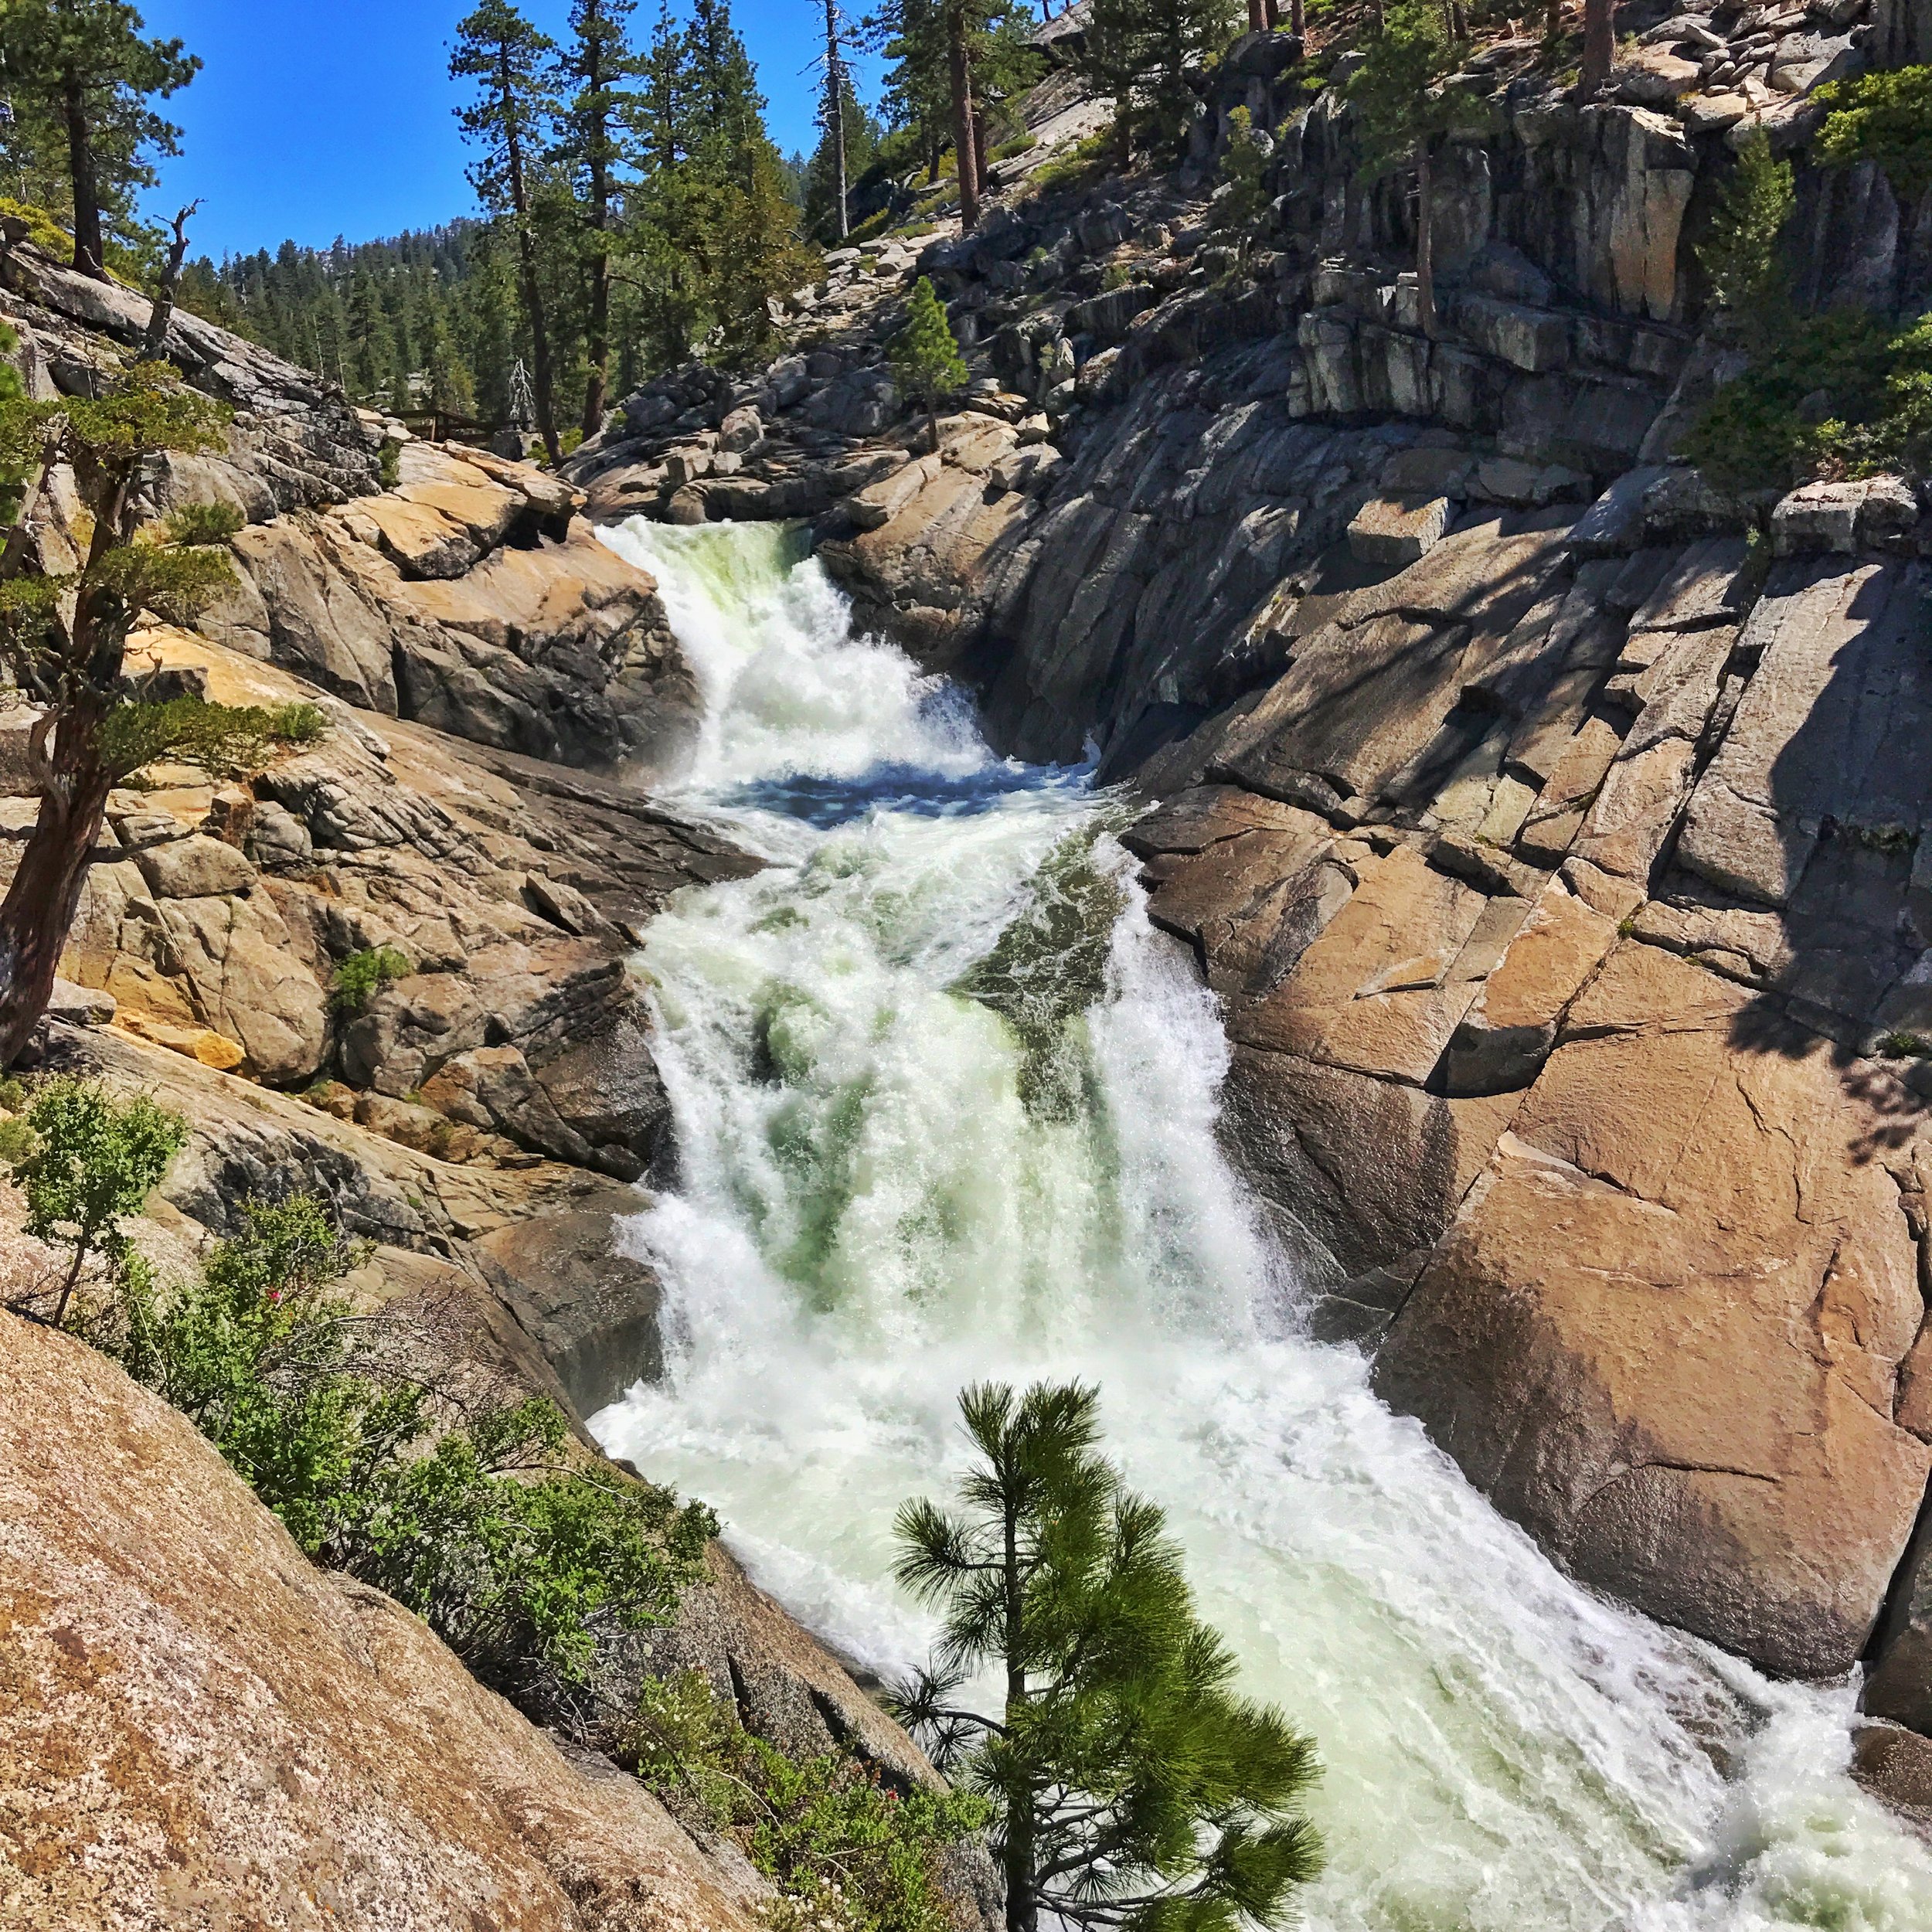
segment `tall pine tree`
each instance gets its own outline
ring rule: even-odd
[[[923,1499],[906,1505],[896,1521],[900,1581],[944,1616],[934,1664],[896,1697],[900,1713],[927,1741],[940,1767],[995,1800],[1009,1932],[1037,1932],[1043,1918],[1080,1932],[1230,1932],[1239,1924],[1279,1925],[1322,1864],[1319,1836],[1298,1808],[1318,1771],[1314,1747],[1278,1711],[1235,1693],[1236,1662],[1217,1633],[1200,1620],[1160,1509],[1129,1492],[1098,1451],[1097,1393],[1089,1386],[1039,1384],[1021,1395],[997,1384],[968,1387],[960,1406],[976,1458],[960,1485],[956,1512]],[[1004,1680],[998,1715],[961,1703],[966,1682],[988,1665]]]
[[[464,133],[480,151],[469,175],[481,205],[509,229],[518,266],[519,290],[532,346],[531,379],[538,428],[553,463],[563,454],[556,424],[555,368],[538,257],[534,175],[553,135],[559,106],[549,86],[550,62],[556,46],[505,0],[485,0],[460,23],[449,68],[453,78],[474,83],[472,102],[457,113]]]
[[[177,39],[145,39],[141,13],[123,0],[6,0],[0,8],[0,60],[18,99],[44,120],[59,125],[66,147],[76,269],[100,279],[106,276],[106,226],[132,223],[134,192],[155,182],[153,159],[178,153],[179,131],[150,104],[185,86],[202,65]]]
[[[628,22],[635,0],[573,0],[570,20],[570,39],[560,63],[560,87],[564,99],[558,154],[575,188],[583,233],[584,352],[587,370],[581,416],[582,434],[587,437],[600,428],[607,399],[611,348],[610,322],[614,230],[628,162],[624,125],[637,99],[629,84],[638,66],[628,37]]]

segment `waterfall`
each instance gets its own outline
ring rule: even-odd
[[[1117,834],[1124,808],[1079,770],[1022,767],[989,750],[959,692],[850,627],[846,604],[796,540],[770,526],[669,529],[638,519],[606,540],[654,574],[707,698],[706,729],[682,802],[726,819],[773,864],[756,877],[682,893],[654,923],[645,951],[680,1150],[677,1180],[630,1229],[666,1283],[667,1371],[594,1419],[606,1446],[713,1505],[754,1577],[847,1654],[888,1675],[923,1655],[931,1622],[890,1583],[892,1515],[906,1497],[944,1492],[964,1457],[954,1403],[968,1379],[1079,1376],[1098,1383],[1109,1447],[1134,1485],[1166,1506],[1202,1605],[1242,1659],[1244,1689],[1277,1702],[1320,1742],[1326,1771],[1313,1808],[1332,1854],[1306,1917],[1324,1932],[1498,1932],[1817,1926],[1889,1932],[1932,1927],[1932,1861],[1846,1775],[1854,1690],[1787,1685],[1572,1584],[1369,1389],[1362,1358],[1301,1332],[1296,1296],[1213,1131],[1227,1053],[1216,1008],[1186,955],[1152,927]]]

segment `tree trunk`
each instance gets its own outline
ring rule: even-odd
[[[73,921],[113,781],[98,758],[99,700],[68,709],[58,724],[54,773],[43,791],[38,818],[0,910],[0,1065],[11,1066],[23,1049],[50,999],[59,961]]]
[[[975,178],[982,194],[987,191],[990,180],[987,138],[987,116],[976,98],[973,117]]]
[[[1269,32],[1279,32],[1281,24],[1279,0],[1264,0],[1264,25]]]
[[[1421,325],[1425,335],[1433,340],[1437,332],[1433,273],[1432,159],[1428,143],[1419,143],[1417,152],[1418,198],[1417,219],[1417,264]]]
[[[1005,1883],[1005,1913],[1008,1932],[1038,1932],[1038,1904],[1036,1892],[1035,1793],[1018,1772],[1005,1794],[1006,1811],[1003,1865]],[[1005,1719],[1009,1726],[1028,1698],[1024,1664],[1015,1661],[1025,1655],[1024,1587],[1020,1570],[1016,1507],[1009,1499],[1004,1507],[1004,1653],[1006,1663]]]
[[[1595,97],[1606,83],[1616,60],[1614,23],[1614,0],[1584,0],[1584,33],[1580,93],[1586,100]]]
[[[975,117],[962,0],[950,0],[945,14],[963,232],[973,230],[980,219],[979,192],[973,123]]]
[[[531,332],[533,398],[539,430],[553,465],[561,461],[561,447],[555,423],[553,366],[537,273],[535,247],[530,228],[521,141],[518,136],[508,48],[502,50],[499,70],[499,99],[503,111],[507,169],[518,246],[520,284]]]
[[[83,90],[78,73],[70,69],[63,78],[62,103],[67,141],[73,204],[74,269],[97,279],[106,280],[97,175]]]
[[[608,114],[600,109],[592,130],[590,144],[590,251],[587,264],[586,355],[588,366],[581,423],[582,436],[587,440],[601,429],[608,391],[610,297],[611,285],[610,230],[610,130]],[[585,77],[587,90],[600,93],[604,77],[601,70],[601,43],[594,38],[589,44],[589,60]]]
[[[162,359],[175,304],[175,292],[187,247],[186,223],[199,205],[198,200],[179,211],[172,223],[172,239],[139,355],[141,361],[152,362]],[[318,376],[321,376],[319,337],[318,334]]]
[[[1291,0],[1290,30],[1295,36],[1305,41],[1306,34],[1304,0]]]
[[[1546,0],[1544,15],[1543,37],[1546,43],[1553,43],[1560,39],[1562,33],[1562,0]]]
[[[834,190],[837,236],[842,243],[849,236],[848,186],[842,111],[843,73],[837,27],[836,0],[824,0],[826,39],[827,134],[832,143],[835,175]]]
[[[1247,0],[1248,29],[1250,33],[1258,33],[1266,30],[1266,16],[1264,0]]]

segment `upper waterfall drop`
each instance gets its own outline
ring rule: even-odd
[[[1932,1927],[1932,1863],[1844,1775],[1849,1692],[1784,1686],[1573,1586],[1368,1388],[1360,1357],[1298,1334],[1291,1288],[1214,1136],[1226,1043],[1191,961],[1152,928],[1114,828],[1120,807],[1078,773],[1012,764],[980,741],[964,699],[887,645],[852,635],[843,600],[787,535],[771,527],[673,529],[633,522],[606,539],[653,573],[711,706],[687,795],[733,821],[776,862],[757,877],[683,895],[656,922],[646,949],[680,1145],[680,1180],[633,1225],[666,1282],[668,1373],[596,1419],[606,1445],[715,1504],[759,1580],[849,1652],[887,1672],[921,1654],[928,1626],[889,1586],[891,1515],[906,1496],[942,1489],[961,1459],[953,1403],[968,1379],[1077,1375],[1099,1382],[1111,1447],[1134,1484],[1167,1506],[1207,1614],[1242,1656],[1247,1684],[1317,1735],[1328,1769],[1315,1806],[1332,1858],[1307,1915],[1320,1928],[1617,1928],[1668,1932],[1824,1923],[1885,1932]]]

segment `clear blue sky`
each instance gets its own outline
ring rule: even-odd
[[[458,93],[447,77],[448,42],[470,0],[140,0],[150,32],[181,36],[204,63],[202,72],[164,109],[184,131],[182,156],[164,164],[161,185],[147,199],[150,213],[164,215],[197,196],[203,203],[190,232],[194,252],[215,255],[275,247],[284,238],[324,247],[340,233],[352,241],[427,226],[474,209],[453,109]],[[774,138],[787,153],[811,145],[814,34],[822,33],[822,0],[735,0],[734,18],[757,66]],[[569,0],[526,0],[526,11],[548,32],[561,32]],[[641,0],[633,20],[644,29],[656,17],[655,0]]]

